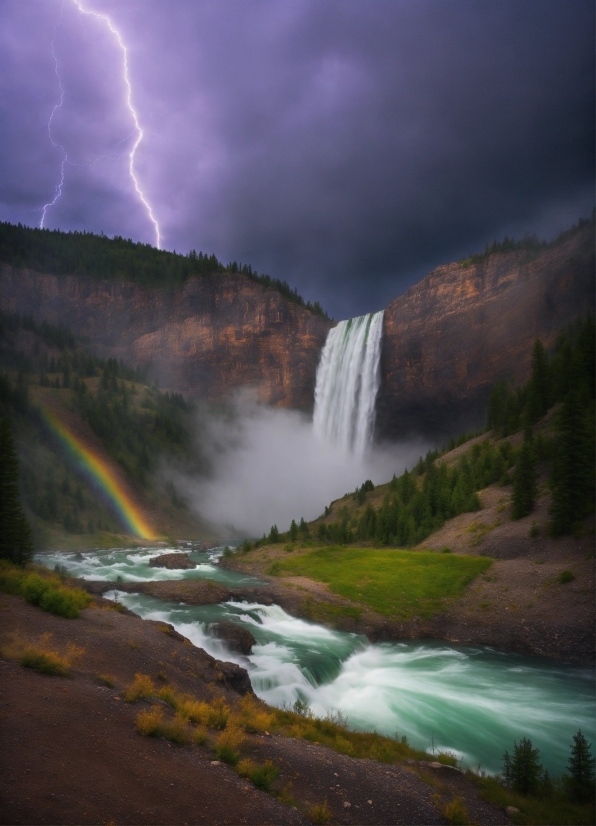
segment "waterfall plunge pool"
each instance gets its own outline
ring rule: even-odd
[[[223,548],[191,556],[200,566],[188,572],[149,568],[148,559],[156,554],[155,548],[102,551],[80,554],[65,553],[39,554],[36,561],[50,567],[62,565],[74,576],[113,582],[116,588],[104,596],[116,599],[143,618],[171,623],[177,631],[218,659],[235,662],[248,670],[254,692],[272,706],[291,705],[298,699],[305,700],[317,717],[337,709],[348,718],[349,726],[357,730],[375,730],[389,736],[406,736],[415,748],[452,751],[470,768],[479,765],[492,773],[500,770],[502,753],[522,737],[529,737],[540,750],[542,763],[555,777],[565,772],[572,736],[580,727],[591,743],[595,741],[596,730],[594,670],[480,647],[457,647],[438,642],[416,642],[371,644],[360,635],[340,632],[290,616],[278,606],[233,602],[202,606],[166,602],[147,595],[118,592],[116,583],[166,579],[207,578],[231,585],[258,584],[258,580],[216,566]],[[210,635],[210,625],[223,620],[233,621],[249,629],[257,641],[247,658],[230,651],[224,642]]]

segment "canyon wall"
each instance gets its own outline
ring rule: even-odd
[[[36,319],[64,325],[87,339],[92,350],[103,356],[121,359],[131,364],[150,368],[150,375],[157,378],[163,387],[211,402],[220,401],[238,387],[253,387],[261,401],[269,404],[306,410],[312,410],[317,363],[331,322],[283,298],[279,292],[270,290],[241,274],[216,274],[197,277],[176,288],[154,288],[123,281],[101,280],[89,277],[55,276],[4,265],[0,270],[0,306],[6,311],[32,315]]]
[[[414,434],[436,437],[461,432],[484,422],[487,399],[494,382],[506,376],[519,383],[529,377],[532,346],[536,338],[551,346],[560,330],[576,317],[594,312],[594,226],[592,221],[557,244],[536,252],[521,251],[497,252],[468,266],[457,263],[441,266],[389,305],[385,313],[381,367],[382,379],[377,402],[377,438],[394,440]],[[221,401],[238,387],[253,387],[264,403],[310,411],[313,406],[315,377],[320,353],[332,323],[243,275],[227,273],[199,276],[173,288],[144,287],[131,282],[76,276],[53,276],[5,265],[0,267],[0,307],[66,326],[87,338],[91,349],[100,354],[149,368],[163,387],[212,402]]]
[[[532,346],[538,337],[546,347],[553,344],[559,332],[575,318],[594,312],[594,226],[591,222],[562,242],[531,256],[527,251],[498,252],[479,262],[465,266],[455,263],[439,267],[389,305],[385,313],[381,370],[382,381],[377,403],[377,434],[379,438],[395,439],[414,433],[434,436],[453,434],[484,423],[488,397],[494,382],[507,376],[519,383],[529,378]]]

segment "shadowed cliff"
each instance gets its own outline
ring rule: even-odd
[[[405,294],[391,302],[385,313],[381,370],[382,382],[377,401],[377,437],[389,439],[402,438],[414,433],[437,437],[461,432],[484,422],[488,396],[493,385],[498,379],[511,378],[515,383],[525,381],[529,375],[533,341],[539,338],[547,348],[553,344],[559,332],[575,318],[594,312],[594,223],[590,221],[564,235],[557,243],[532,250],[497,251],[437,268]]]

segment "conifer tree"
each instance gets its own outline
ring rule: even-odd
[[[511,780],[514,790],[522,794],[532,794],[537,792],[543,775],[543,771],[539,759],[539,750],[533,747],[532,741],[526,738],[522,738],[519,744],[515,741],[513,755],[511,759]]]
[[[291,541],[296,541],[298,534],[298,527],[294,519],[293,518],[291,523],[290,530],[290,537]]]
[[[536,489],[536,473],[534,449],[530,432],[527,430],[515,464],[512,497],[512,513],[513,519],[520,519],[533,511],[535,503]]]
[[[18,462],[10,422],[7,418],[1,418],[0,423],[0,558],[22,565],[32,556],[33,548],[30,528],[20,503],[18,488]]]
[[[272,525],[268,539],[269,543],[277,543],[279,540],[279,529],[278,531],[277,525]]]
[[[586,408],[582,401],[579,390],[572,390],[563,402],[556,424],[556,451],[551,470],[551,479],[552,501],[549,513],[551,518],[550,527],[554,535],[569,533],[573,524],[584,516],[591,505],[594,483],[592,472],[593,454],[593,436],[587,423]]]
[[[584,802],[594,797],[594,778],[595,760],[591,753],[591,746],[587,741],[580,729],[573,737],[573,743],[571,747],[571,755],[568,762],[568,768],[570,775],[568,779],[568,788],[571,798],[578,802]]]
[[[532,356],[531,376],[528,389],[528,396],[526,414],[528,425],[533,425],[548,411],[550,400],[550,378],[548,360],[542,343],[538,340],[534,344]]]

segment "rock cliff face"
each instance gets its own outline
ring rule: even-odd
[[[413,433],[434,435],[460,432],[483,422],[489,393],[494,382],[505,377],[521,382],[529,377],[532,345],[538,337],[546,347],[553,344],[559,331],[576,317],[594,312],[594,248],[593,225],[589,224],[565,242],[543,251],[532,259],[524,251],[496,253],[482,262],[465,267],[457,263],[439,267],[403,295],[392,302],[385,312],[382,360],[382,381],[377,403],[377,432],[380,437],[394,439]]]
[[[331,322],[285,300],[277,291],[269,290],[240,274],[217,274],[198,277],[177,288],[149,288],[126,282],[43,274],[4,265],[0,271],[0,304],[4,310],[33,315],[36,319],[66,325],[76,333],[87,337],[94,350],[104,356],[122,359],[134,365],[148,366],[163,386],[207,401],[221,401],[234,389],[247,386],[256,389],[260,400],[269,404],[308,410],[312,408],[317,363]]]
[[[532,256],[523,251],[498,253],[467,267],[457,263],[439,267],[401,297],[394,300],[385,311],[380,390],[377,402],[377,436],[393,440],[413,433],[436,436],[462,431],[483,422],[490,388],[502,376],[523,382],[529,375],[532,344],[539,337],[547,347],[571,320],[594,310],[594,226],[590,223],[566,241]],[[42,274],[5,265],[0,268],[0,305],[4,310],[33,315],[36,319],[63,324],[87,338],[95,352],[150,368],[164,387],[212,402],[223,400],[238,387],[254,387],[263,403],[306,410],[313,407],[316,368],[331,322],[311,313],[243,275],[225,273],[197,277],[176,288],[151,288],[127,282]]]

